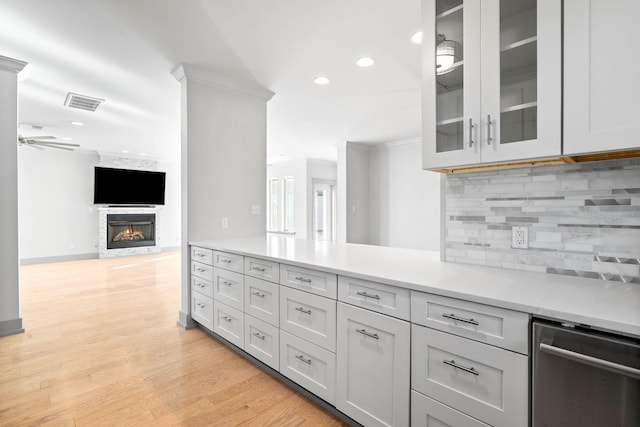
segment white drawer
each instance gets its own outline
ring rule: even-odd
[[[213,252],[211,249],[207,249],[193,246],[191,248],[191,260],[197,261],[209,265],[213,265]]]
[[[244,275],[237,273],[214,267],[214,293],[213,298],[232,307],[242,311],[244,310]]]
[[[280,284],[323,296],[329,298],[336,299],[337,295],[337,275],[325,272],[284,264],[280,264]]]
[[[244,270],[245,274],[272,282],[279,283],[279,263],[261,259],[245,257]]]
[[[335,352],[336,346],[336,301],[286,287],[280,287],[280,329],[284,330],[309,341],[330,351]]]
[[[336,356],[335,354],[288,333],[280,330],[280,373],[284,375],[329,403],[335,405]]]
[[[429,398],[413,390],[411,392],[411,427],[489,427],[490,426],[439,402]]]
[[[213,331],[233,344],[243,349],[244,347],[244,314],[240,311],[214,300]]]
[[[454,407],[462,412],[493,426],[515,427],[528,425],[528,358],[523,355],[429,328],[412,324],[412,388],[440,402]]]
[[[244,258],[243,256],[231,253],[217,251],[213,251],[213,265],[216,267],[221,268],[232,271],[242,273],[244,268]]]
[[[410,320],[410,290],[401,288],[370,281],[343,276],[339,276],[338,296],[338,300],[405,320]]]
[[[209,297],[213,299],[213,283],[211,282],[192,275],[191,278],[191,289]]]
[[[448,332],[482,342],[515,351],[524,354],[528,354],[528,335],[529,315],[524,313],[481,304],[414,291],[411,291],[411,322]]]
[[[196,261],[191,261],[191,271],[192,275],[208,281],[213,282],[213,267]]]
[[[279,371],[279,330],[275,327],[267,323],[253,317],[249,315],[245,314],[245,351],[253,356],[257,359],[274,369]]]
[[[279,327],[279,285],[275,283],[266,281],[248,276],[245,276],[245,295],[244,299],[245,305],[244,309],[245,313],[249,314],[274,326]]]
[[[192,319],[204,327],[210,330],[213,330],[213,315],[214,311],[213,306],[213,300],[209,297],[203,295],[198,292],[191,292],[191,315]]]

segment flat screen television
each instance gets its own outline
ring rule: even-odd
[[[101,167],[95,167],[94,182],[94,204],[121,205],[164,205],[165,201],[165,188],[166,172],[121,169]]]

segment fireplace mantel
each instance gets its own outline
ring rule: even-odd
[[[161,227],[160,226],[161,216],[160,214],[162,207],[99,207],[97,209],[99,217],[98,220],[98,248],[99,258],[105,258],[125,256],[144,254],[157,253],[161,251],[158,244]],[[147,246],[109,249],[107,247],[107,215],[120,215],[123,214],[155,214],[155,246]]]

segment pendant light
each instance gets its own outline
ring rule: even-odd
[[[437,34],[436,59],[436,74],[440,75],[448,73],[456,69],[460,65],[456,65],[461,59],[461,47],[458,42],[451,40],[447,40],[445,35],[441,34]]]

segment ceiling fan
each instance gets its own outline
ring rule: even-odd
[[[79,144],[50,141],[48,140],[54,140],[57,138],[53,136],[43,136],[25,137],[18,135],[18,142],[21,147],[23,145],[42,150],[45,148],[54,148],[63,150],[72,151],[77,147],[81,147]]]

